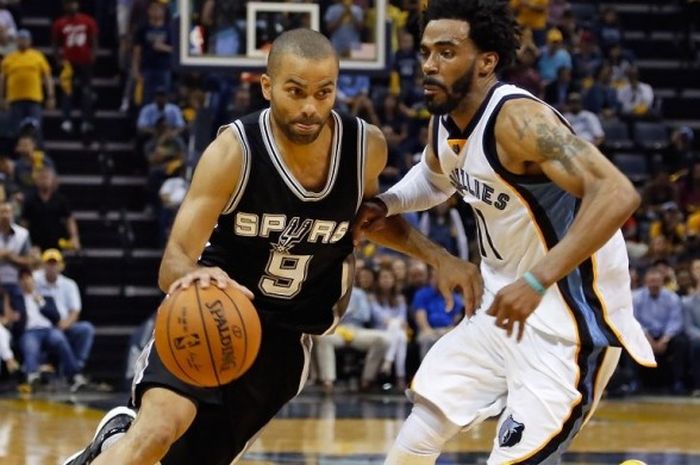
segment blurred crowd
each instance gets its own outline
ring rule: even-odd
[[[90,85],[97,44],[97,27],[93,17],[80,13],[78,1],[63,2],[64,13],[56,18],[51,29],[52,53],[49,57],[33,46],[32,33],[22,26],[21,1],[0,0],[0,183],[0,283],[2,306],[0,317],[0,357],[10,374],[22,370],[23,390],[32,390],[47,375],[63,380],[65,386],[74,392],[85,386],[88,380],[82,374],[92,346],[95,328],[88,322],[79,320],[82,305],[78,284],[63,274],[65,266],[63,252],[74,253],[81,249],[78,226],[67,198],[60,192],[55,163],[47,152],[43,135],[43,111],[56,108],[56,96],[60,97],[63,132],[73,132],[73,103],[81,97],[80,132],[88,135],[93,129],[93,96]]]
[[[10,279],[2,271],[2,263],[13,263],[1,249],[0,282],[21,282],[22,266],[40,266],[46,249],[80,250],[79,232],[68,202],[58,189],[55,166],[43,143],[42,108],[50,110],[60,103],[62,132],[88,138],[95,132],[93,77],[100,48],[111,46],[118,58],[122,93],[119,111],[132,115],[137,133],[138,170],[147,174],[148,211],[159,221],[159,243],[164,244],[173,218],[187,191],[189,178],[199,156],[220,126],[265,106],[255,73],[186,70],[175,67],[178,38],[178,2],[165,0],[66,1],[53,14],[51,57],[33,48],[31,32],[21,27],[20,0],[0,0],[1,110],[3,148],[0,152],[0,198],[8,208],[8,228],[0,221],[3,237],[27,236],[27,243],[13,252],[27,257]],[[677,393],[700,392],[700,155],[694,130],[686,126],[671,127],[663,121],[663,101],[647,81],[625,36],[625,27],[613,5],[561,0],[509,0],[524,31],[516,65],[500,78],[525,88],[560,111],[580,135],[595,145],[634,181],[643,196],[643,206],[623,227],[630,259],[635,308],[667,376],[655,377],[625,360],[612,388],[621,393],[635,392],[662,378],[665,388]],[[357,251],[357,279],[346,319],[334,335],[316,338],[314,379],[329,393],[339,378],[355,379],[360,390],[388,381],[402,389],[428,347],[463,316],[459,303],[448,313],[426,266],[365,243]],[[383,190],[397,181],[418,161],[427,139],[428,113],[423,102],[420,44],[420,0],[389,0],[386,15],[389,25],[389,72],[376,74],[340,73],[336,110],[365,118],[382,129],[389,146],[389,161],[380,179]],[[191,0],[188,54],[194,55],[238,56],[247,50],[246,2],[239,0]],[[319,5],[321,26],[343,58],[362,58],[376,52],[375,4],[374,0],[327,0],[313,3]],[[472,213],[457,198],[425,213],[406,216],[411,223],[455,255],[478,262]],[[265,50],[279,33],[293,27],[308,26],[308,14],[258,13],[253,50]],[[688,9],[687,36],[692,37],[697,8],[681,1]],[[698,58],[693,40],[686,41],[688,61]]]

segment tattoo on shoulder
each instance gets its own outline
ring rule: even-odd
[[[509,117],[513,126],[517,133],[518,140],[522,141],[525,137],[529,128],[529,124],[530,124],[529,120],[524,118],[520,121],[511,115]]]
[[[587,150],[586,143],[568,131],[564,130],[563,128],[554,126],[547,122],[535,122],[536,143],[541,155],[546,159],[558,161],[570,173],[575,173],[574,166],[572,160],[583,152]]]

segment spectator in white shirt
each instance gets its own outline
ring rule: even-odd
[[[18,313],[19,317],[13,329],[19,340],[23,361],[24,370],[27,376],[27,382],[30,388],[40,380],[39,365],[45,354],[58,360],[61,372],[71,383],[70,389],[73,393],[88,383],[80,371],[69,343],[64,333],[54,326],[61,319],[53,299],[49,297],[45,298],[39,294],[36,288],[32,273],[28,268],[22,268],[18,271],[20,287],[20,295],[11,300],[14,311]]]
[[[19,365],[11,348],[11,334],[6,326],[10,326],[14,321],[14,313],[9,304],[9,299],[5,293],[0,293],[0,300],[3,310],[0,314],[0,358],[5,364],[9,373],[14,373],[19,369]]]
[[[325,394],[331,394],[336,380],[336,363],[335,350],[344,347],[349,347],[360,352],[366,353],[364,361],[360,384],[360,390],[368,390],[376,378],[383,360],[391,341],[386,331],[368,328],[372,315],[370,298],[366,290],[372,287],[374,280],[374,273],[370,268],[359,267],[356,272],[356,286],[362,287],[353,287],[346,312],[334,333],[314,337],[314,352],[318,369],[318,374]]]
[[[0,202],[0,284],[11,297],[20,295],[18,280],[19,267],[31,267],[36,263],[36,259],[33,254],[28,230],[14,222],[14,208],[12,203],[8,201]]]
[[[572,126],[576,134],[596,146],[600,146],[604,140],[604,132],[601,125],[600,120],[597,115],[592,112],[583,109],[582,98],[579,93],[571,93],[567,99],[567,111],[564,116]]]
[[[94,338],[95,329],[91,323],[86,321],[78,321],[82,308],[79,288],[75,281],[62,274],[65,266],[61,252],[56,249],[47,249],[42,255],[43,268],[34,273],[37,291],[44,297],[52,297],[56,305],[60,318],[56,326],[64,332],[74,354],[80,371],[82,371],[90,354]]]
[[[7,33],[8,36],[14,37],[17,32],[17,27],[14,18],[12,14],[7,8],[7,1],[3,0],[0,3],[0,29]]]
[[[622,107],[622,113],[624,116],[637,117],[642,117],[650,115],[654,99],[653,89],[649,84],[639,81],[638,76],[638,70],[634,65],[627,70],[628,83],[622,86],[618,91],[618,99]]]
[[[180,206],[185,197],[189,186],[185,176],[185,167],[180,159],[172,163],[181,165],[175,169],[174,175],[165,180],[160,188],[159,193],[161,204],[158,214],[158,225],[160,242],[163,247],[166,244],[173,221]]]

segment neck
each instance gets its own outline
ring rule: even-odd
[[[6,234],[10,232],[11,230],[11,223],[4,223],[0,224],[0,231],[1,231]]]
[[[460,129],[465,129],[474,116],[491,89],[497,82],[496,75],[491,75],[490,77],[482,81],[475,80],[471,90],[468,95],[464,97],[455,110],[451,111],[449,115]]]

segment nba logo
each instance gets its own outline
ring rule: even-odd
[[[199,334],[191,334],[183,336],[178,337],[174,339],[174,344],[176,349],[180,350],[197,346],[200,344],[200,339]]]

